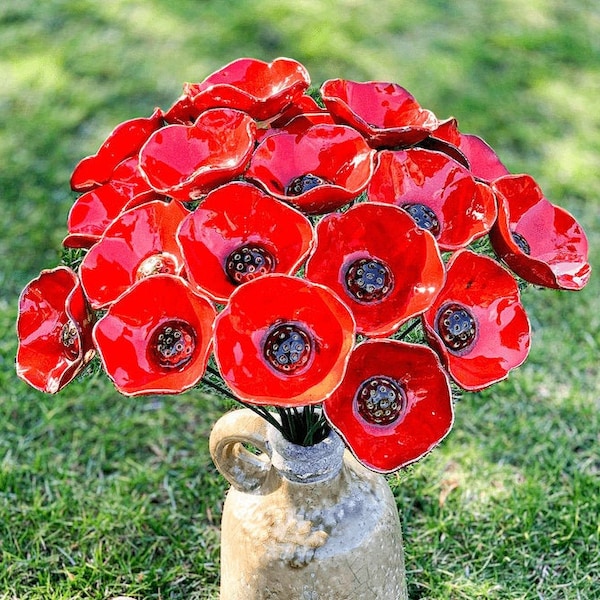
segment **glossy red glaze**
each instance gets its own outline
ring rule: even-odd
[[[105,370],[120,393],[129,396],[152,394],[170,394],[183,392],[197,384],[205,372],[211,345],[212,328],[216,312],[209,300],[198,293],[183,279],[174,275],[162,274],[140,280],[111,305],[106,313],[96,324],[92,333]],[[173,322],[186,324],[186,328],[193,333],[193,351],[183,366],[163,366],[157,361],[154,341],[161,329]]]
[[[278,274],[270,274],[243,284],[232,294],[226,307],[218,316],[215,327],[215,356],[224,381],[242,401],[253,404],[289,407],[316,404],[329,396],[342,380],[354,341],[355,325],[350,311],[330,289],[299,278]],[[301,327],[309,336],[313,345],[307,365],[302,369],[286,374],[275,369],[265,358],[265,345],[270,335],[277,326],[287,323]]]
[[[168,204],[162,201],[156,200],[124,212],[109,226],[101,240],[91,248],[84,258],[80,268],[81,282],[91,306],[96,309],[104,308],[113,302],[139,279],[152,274],[167,272],[178,276],[183,268],[183,260],[175,235],[180,223],[189,213],[180,203],[172,201]]]
[[[272,126],[266,129],[257,130],[257,140],[259,143],[268,137],[280,133],[297,134],[301,134],[314,125],[323,124],[335,125],[334,121],[329,113],[323,112],[315,112],[311,113],[307,113],[296,116],[284,124],[278,127]]]
[[[350,307],[356,320],[358,332],[368,336],[387,336],[397,330],[403,322],[427,309],[443,285],[445,274],[444,266],[436,243],[432,235],[417,227],[411,217],[393,204],[359,203],[343,213],[335,213],[324,217],[317,226],[317,245],[306,266],[306,278],[328,286]],[[354,262],[364,258],[377,260],[388,267],[391,272],[393,283],[391,289],[382,299],[369,302],[360,301],[350,292],[344,276]]]
[[[426,346],[410,344],[393,340],[371,340],[359,344],[352,353],[344,380],[338,388],[324,403],[323,407],[327,419],[344,440],[357,459],[367,467],[375,471],[387,473],[397,470],[417,460],[434,448],[449,432],[453,423],[453,409],[449,381],[435,353]],[[402,409],[396,419],[385,425],[374,424],[363,417],[358,410],[357,396],[362,384],[371,378],[385,376],[398,384],[404,395]]]
[[[470,134],[461,134],[460,139],[459,148],[464,154],[469,162],[470,169],[474,176],[484,181],[490,182],[495,179],[503,176],[509,174],[509,171],[500,160],[495,151],[480,137]]]
[[[106,139],[96,154],[82,159],[76,166],[71,177],[71,186],[73,190],[82,192],[87,191],[109,181],[112,177],[114,169],[125,159],[136,154],[151,134],[163,125],[163,112],[157,108],[150,118],[138,118],[126,121],[117,126]]]
[[[478,185],[469,170],[445,154],[419,148],[398,151],[381,151],[378,156],[378,164],[368,188],[368,199],[372,201],[396,204],[401,207],[406,204],[422,204],[434,212],[439,222],[439,232],[436,236],[436,240],[441,249],[451,251],[464,247],[490,230],[496,218],[496,205],[493,195],[484,186]]]
[[[130,157],[122,162],[113,172],[112,178],[106,183],[81,195],[74,203],[68,215],[68,234],[63,241],[63,246],[78,248],[89,248],[101,238],[109,224],[117,218],[123,211],[145,203],[157,198],[157,194],[148,184],[142,176],[138,167],[139,161],[137,157]]]
[[[565,210],[554,205],[545,198],[542,191],[533,178],[528,175],[513,175],[500,178],[493,182],[492,186],[498,197],[499,215],[496,225],[490,235],[493,247],[499,256],[517,275],[534,284],[552,288],[579,290],[585,286],[591,274],[591,267],[588,261],[588,242],[584,230],[572,215]],[[521,236],[529,247],[529,253],[525,253],[515,240],[514,234]]]
[[[159,193],[185,201],[200,197],[218,185],[236,177],[242,173],[254,147],[256,126],[253,120],[247,115],[239,111],[217,108],[202,113],[193,125],[176,124],[167,126],[156,132],[149,138],[140,151],[140,169],[152,188]]]
[[[42,271],[38,277],[29,283],[21,293],[17,323],[17,333],[19,342],[16,359],[16,370],[19,377],[38,390],[48,393],[56,393],[69,383],[91,359],[95,353],[91,336],[92,316],[88,309],[81,287],[75,273],[66,267],[58,267],[51,270]]]
[[[338,79],[331,79],[322,84],[321,89],[322,98],[328,110],[337,122],[349,125],[361,133],[367,140],[371,146],[376,148],[385,147],[410,146],[426,138],[438,125],[438,120],[432,112],[422,108],[409,92],[397,84],[377,81],[361,82]]]
[[[178,238],[185,261],[187,274],[193,282],[215,300],[221,302],[226,301],[237,286],[227,274],[226,263],[228,256],[237,249],[247,244],[257,244],[267,250],[274,258],[273,272],[292,274],[297,270],[313,246],[313,230],[309,220],[298,211],[269,196],[253,185],[242,182],[233,182],[220,187],[208,194],[199,207],[184,220],[178,233]]]
[[[374,167],[374,154],[359,133],[348,127],[338,125],[320,124],[311,127],[298,134],[282,133],[269,137],[259,144],[253,155],[245,175],[249,179],[253,180],[274,196],[295,206],[306,214],[320,214],[335,210],[346,204],[361,193],[366,187],[372,175]],[[329,182],[298,195],[292,196],[286,194],[286,189],[295,178],[308,174],[315,175]]]
[[[188,92],[196,109],[202,112],[213,107],[225,107],[244,111],[258,121],[269,120],[279,115],[290,105],[299,99],[310,84],[310,77],[305,67],[295,60],[284,58],[278,58],[269,63],[250,58],[242,58],[232,62],[210,75],[200,83],[191,85]]]
[[[472,391],[480,390],[507,377],[510,370],[522,364],[528,356],[530,341],[530,325],[525,311],[521,303],[517,284],[511,274],[492,259],[466,250],[461,250],[455,254],[447,266],[447,278],[444,287],[429,310],[423,315],[423,322],[429,339],[440,355],[449,373],[460,387]],[[475,338],[470,347],[457,351],[449,350],[440,337],[437,320],[441,310],[452,303],[467,309],[475,319]]]

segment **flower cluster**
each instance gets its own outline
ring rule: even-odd
[[[466,390],[480,390],[503,379],[528,357],[531,327],[520,299],[519,281],[568,290],[582,289],[590,276],[585,233],[571,215],[549,202],[530,175],[511,174],[482,138],[460,132],[456,119],[439,119],[398,84],[333,79],[314,89],[305,68],[293,59],[279,58],[270,63],[245,58],[232,62],[199,83],[188,83],[171,107],[118,125],[94,155],[84,158],[73,171],[70,187],[79,194],[70,211],[64,247],[78,251],[82,262],[44,271],[24,289],[19,302],[17,372],[30,385],[50,394],[62,389],[96,356],[120,393],[130,395],[180,393],[218,375],[225,391],[284,429],[296,418],[314,415],[303,434],[334,427],[360,461],[373,470],[389,473],[420,458],[444,438],[453,424],[452,384]]]

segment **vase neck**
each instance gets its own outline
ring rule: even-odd
[[[274,427],[269,427],[268,434],[268,442],[272,451],[271,461],[272,465],[282,476],[290,481],[298,483],[317,483],[327,481],[337,476],[342,468],[344,449],[343,441],[334,431],[330,432],[327,438],[316,444],[308,446],[297,445],[287,440]]]

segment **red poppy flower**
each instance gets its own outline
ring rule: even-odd
[[[434,448],[449,432],[453,423],[453,409],[449,381],[435,353],[429,347],[390,340],[371,340],[359,344],[352,353],[344,380],[338,388],[323,404],[325,414],[332,427],[337,430],[358,460],[371,470],[387,473],[397,470],[417,460]]]
[[[17,329],[19,342],[16,359],[16,370],[19,377],[38,390],[48,393],[56,393],[72,380],[91,359],[95,353],[91,336],[92,320],[82,289],[75,273],[66,267],[58,267],[51,270],[42,271],[40,275],[26,286],[20,296]]]
[[[237,286],[249,280],[270,272],[294,273],[305,259],[313,244],[313,230],[309,220],[298,211],[269,196],[251,184],[242,182],[231,182],[209,193],[198,208],[185,219],[181,225],[178,237],[189,278],[216,301],[225,302]]]
[[[317,124],[297,134],[281,133],[267,138],[260,143],[253,155],[245,177],[255,181],[274,196],[295,206],[305,213],[318,214],[334,210],[348,203],[365,189],[372,175],[374,166],[374,154],[359,133],[348,127],[337,125]]]
[[[530,340],[530,327],[526,313],[521,303],[517,284],[511,274],[492,259],[466,250],[461,250],[454,255],[447,267],[447,279],[444,287],[429,310],[423,316],[423,322],[429,339],[440,355],[452,378],[464,389],[474,391],[482,389],[507,377],[509,371],[523,363],[528,355]]]
[[[484,184],[478,184],[469,170],[445,154],[419,148],[398,151],[380,151],[377,167],[368,188],[368,197],[370,201],[396,204],[408,212],[419,226],[431,232],[442,250],[452,251],[466,246],[489,231],[496,218],[496,204],[491,190]]]
[[[173,124],[164,127],[150,136],[140,151],[140,167],[150,186],[159,193],[174,197],[183,201],[199,197],[218,185],[238,176],[242,173],[254,147],[256,126],[253,120],[247,115],[239,111],[217,108],[202,113],[193,125]]]
[[[353,345],[355,328],[351,312],[330,289],[302,279],[282,274],[269,274],[243,284],[232,294],[226,307],[218,316],[215,327],[215,356],[223,379],[239,398],[251,404],[287,407],[309,405],[321,402],[338,386],[345,372],[347,361]]]
[[[222,107],[242,110],[258,121],[269,120],[279,115],[303,94],[310,84],[310,77],[304,66],[295,60],[284,58],[278,58],[269,63],[250,58],[242,58],[232,62],[210,75],[200,83],[190,85],[187,91],[196,109],[202,112],[213,107]]]
[[[182,392],[196,385],[205,373],[211,346],[212,328],[216,312],[209,300],[194,290],[182,278],[167,274],[160,274],[138,281],[114,303],[109,308],[107,312],[95,325],[93,335],[106,372],[121,393],[129,396],[149,394],[169,394]]]
[[[180,274],[183,267],[183,261],[175,235],[180,223],[189,213],[179,202],[166,203],[161,201],[154,201],[124,212],[108,227],[103,237],[85,256],[80,267],[80,275],[82,284],[91,306],[96,309],[105,307],[114,301],[125,291],[139,279],[160,273]]]
[[[397,84],[377,81],[359,82],[332,78],[321,85],[322,100],[336,121],[349,125],[361,133],[372,147],[408,147],[428,137],[439,123],[433,112],[422,108],[408,91]]]
[[[157,108],[150,118],[138,118],[126,121],[117,126],[106,139],[96,154],[82,159],[76,166],[71,177],[71,188],[76,191],[87,191],[109,181],[112,177],[113,171],[123,160],[136,154],[151,134],[163,125],[163,112]]]
[[[156,192],[152,189],[140,173],[138,156],[124,160],[114,171],[111,178],[108,182],[81,195],[74,203],[69,213],[68,220],[68,234],[63,241],[63,246],[77,248],[89,248],[101,238],[109,224],[113,222],[124,210],[135,207],[157,198]]]
[[[542,191],[530,175],[514,175],[500,178],[493,182],[499,205],[499,214],[497,222],[490,235],[493,247],[497,254],[517,275],[534,284],[552,288],[579,290],[585,286],[591,274],[591,267],[588,261],[588,243],[585,233],[573,216],[563,209],[552,204],[544,196]]]
[[[327,215],[317,224],[317,245],[306,266],[306,278],[328,286],[342,298],[353,312],[359,333],[370,336],[386,336],[397,330],[403,322],[427,309],[443,285],[445,275],[444,266],[436,243],[432,235],[416,226],[410,216],[396,206],[368,202],[355,205],[346,212]]]

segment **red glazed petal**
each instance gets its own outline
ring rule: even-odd
[[[403,322],[429,308],[443,284],[445,275],[444,266],[436,243],[432,235],[416,226],[411,217],[396,206],[376,203],[360,203],[343,213],[335,213],[324,217],[317,226],[317,245],[306,266],[306,278],[328,286],[350,307],[356,320],[358,332],[370,336],[387,336],[397,330]]]
[[[372,175],[374,166],[374,151],[370,149],[360,134],[348,127],[337,125],[321,124],[313,126],[298,134],[282,133],[266,138],[255,150],[245,176],[259,184],[274,196],[295,206],[305,213],[318,214],[335,210],[351,201],[365,189]]]
[[[321,87],[322,98],[327,108],[337,122],[349,125],[365,136],[371,146],[377,148],[383,147],[410,146],[426,138],[438,125],[438,121],[433,113],[421,108],[413,96],[406,90],[397,84],[385,82],[357,82],[339,79],[325,81]]]
[[[307,218],[292,208],[269,196],[251,184],[240,182],[232,182],[214,190],[206,196],[199,207],[184,220],[178,233],[178,238],[185,261],[187,273],[191,280],[216,301],[224,302],[241,283],[267,273],[276,272],[291,274],[297,270],[313,246],[313,229]]]
[[[463,249],[456,253],[448,265],[446,283],[433,305],[423,316],[423,322],[429,339],[440,355],[452,378],[464,389],[473,391],[480,390],[507,377],[510,370],[522,364],[528,356],[530,341],[530,327],[526,313],[521,303],[517,284],[511,274],[492,259]]]
[[[82,284],[89,301],[93,308],[97,309],[105,307],[114,301],[139,279],[160,273],[180,274],[183,267],[183,262],[175,235],[180,223],[189,213],[179,202],[166,203],[157,200],[125,212],[108,227],[103,237],[84,257],[80,270]]]
[[[469,161],[470,169],[474,176],[482,180],[489,182],[500,177],[509,174],[509,170],[504,166],[495,152],[484,140],[477,136],[469,134],[461,134],[459,147]]]
[[[254,147],[256,125],[248,115],[238,111],[226,109],[214,109],[202,113],[192,126],[175,124],[166,126],[151,136],[140,151],[140,167],[150,186],[158,192],[185,201],[202,196],[216,186],[238,176],[242,173]]]
[[[370,201],[396,204],[411,213],[419,224],[433,233],[441,249],[451,251],[464,247],[490,230],[496,218],[496,205],[492,194],[477,183],[470,172],[463,166],[445,154],[418,148],[400,151],[380,151],[377,167],[368,188],[368,197]]]
[[[58,267],[51,270],[42,271],[38,278],[29,283],[20,295],[17,328],[19,343],[16,360],[17,375],[36,389],[48,393],[56,393],[72,380],[95,354],[91,336],[92,317],[89,311],[80,285],[75,273],[66,267]]]
[[[270,274],[241,285],[231,296],[228,304],[218,317],[215,326],[215,356],[224,381],[240,399],[251,404],[287,407],[308,405],[321,402],[338,386],[345,372],[347,361],[353,345],[355,328],[351,313],[335,294],[325,287],[294,277],[278,274]]]
[[[139,161],[137,157],[131,157],[120,163],[114,171],[110,180],[106,183],[81,195],[74,203],[69,213],[68,220],[68,234],[62,244],[67,247],[88,248],[98,241],[109,225],[113,221],[125,210],[155,199],[157,195],[142,177],[138,167]]]
[[[303,94],[310,84],[310,77],[305,67],[295,60],[280,57],[269,63],[249,58],[242,58],[230,63],[209,76],[202,82],[193,86],[190,91],[194,105],[201,112],[210,108],[223,107],[241,110],[247,113],[255,119],[261,121],[272,119],[280,114]]]
[[[591,267],[588,261],[588,241],[583,229],[571,214],[549,202],[535,181],[528,175],[514,175],[500,178],[492,183],[498,198],[499,212],[497,223],[490,235],[494,249],[499,256],[517,275],[534,284],[557,289],[580,290],[585,286],[591,274]]]
[[[172,394],[182,392],[196,385],[205,373],[211,345],[212,328],[216,312],[208,299],[194,291],[189,284],[179,277],[166,274],[146,278],[139,281],[110,306],[107,313],[98,321],[92,332],[106,372],[121,393],[129,396],[151,394]]]
[[[151,134],[163,125],[163,113],[158,107],[150,118],[138,118],[126,121],[117,126],[106,139],[96,154],[83,159],[77,164],[71,177],[71,188],[76,191],[87,191],[110,180],[114,169],[125,159],[137,153],[143,144]]]
[[[324,412],[332,427],[337,430],[358,460],[371,470],[387,473],[397,470],[419,459],[435,447],[449,432],[453,423],[453,409],[449,382],[435,354],[426,346],[409,344],[393,340],[373,340],[360,343],[352,353],[345,378],[340,386],[323,404]]]

